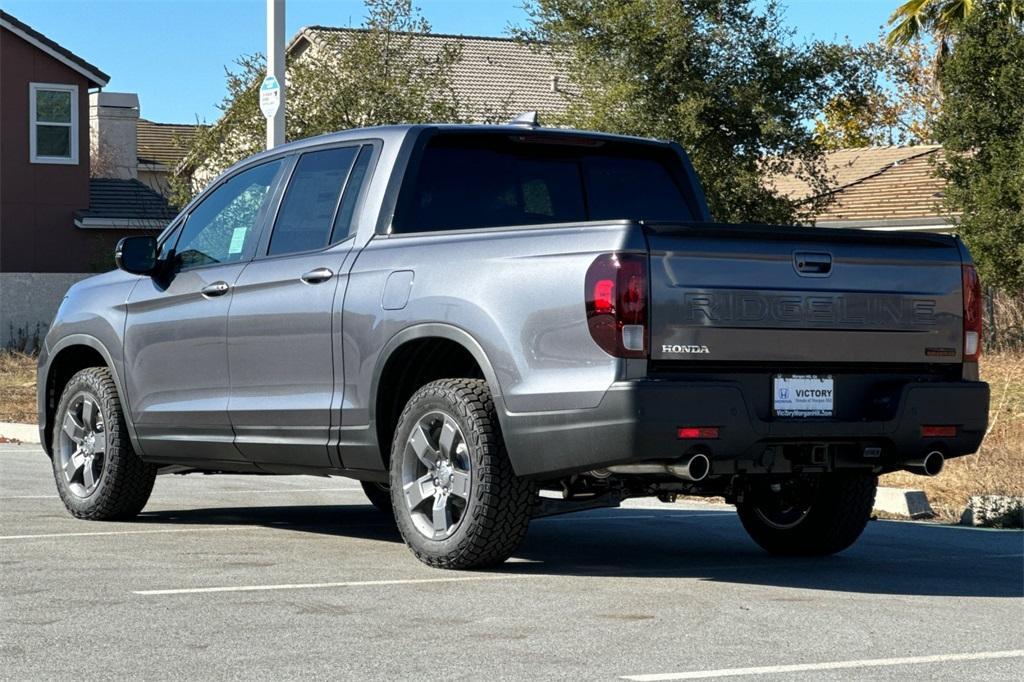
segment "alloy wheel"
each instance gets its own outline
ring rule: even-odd
[[[471,482],[469,450],[462,431],[452,416],[435,410],[423,416],[414,425],[403,449],[402,476],[403,498],[416,528],[422,535],[433,540],[445,540],[454,533],[466,512],[470,498]]]
[[[107,445],[102,411],[93,396],[84,392],[76,395],[69,403],[62,422],[58,452],[60,459],[60,470],[70,490],[75,496],[83,498],[90,496],[96,489],[100,482],[105,464]]]

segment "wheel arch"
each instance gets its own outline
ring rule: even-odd
[[[499,383],[492,364],[481,346],[467,331],[455,326],[441,323],[426,323],[405,328],[390,339],[378,356],[371,387],[370,420],[371,428],[376,436],[382,462],[387,465],[390,455],[390,445],[401,411],[408,399],[419,387],[436,379],[464,377],[485,379],[495,402],[499,423],[504,426],[505,412]],[[428,360],[437,363],[410,370],[404,363]]]
[[[127,407],[124,387],[111,354],[99,339],[85,334],[74,334],[63,338],[48,351],[49,356],[43,375],[39,377],[42,384],[39,389],[40,431],[41,441],[47,454],[53,456],[52,430],[57,405],[64,387],[74,374],[89,367],[104,367],[110,371],[123,406]],[[129,432],[134,442],[134,432],[125,408],[125,418],[129,425]]]

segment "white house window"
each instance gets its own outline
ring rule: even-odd
[[[35,163],[78,164],[78,89],[76,85],[37,83],[30,83],[30,162]]]

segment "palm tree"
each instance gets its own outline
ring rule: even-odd
[[[894,25],[888,36],[887,40],[890,45],[898,44],[905,45],[922,36],[923,33],[932,33],[938,44],[938,57],[942,58],[950,51],[952,39],[961,25],[980,4],[994,1],[999,12],[1006,14],[1011,21],[1020,21],[1024,13],[1024,0],[908,0],[897,8],[890,18],[888,24]]]

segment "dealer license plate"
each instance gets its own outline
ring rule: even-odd
[[[773,411],[775,415],[785,417],[831,417],[834,412],[834,381],[832,376],[812,375],[775,375],[773,379]]]

